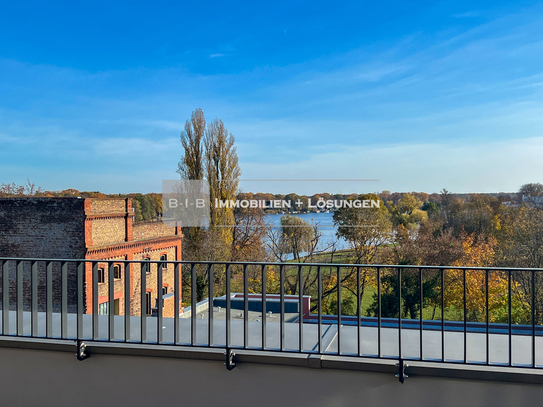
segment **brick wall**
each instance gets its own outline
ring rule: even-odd
[[[174,227],[167,226],[161,222],[150,222],[146,223],[137,223],[133,225],[133,234],[134,240],[140,240],[153,239],[161,237],[173,236],[176,235],[176,228]]]
[[[126,238],[126,234],[125,217],[115,217],[105,216],[103,217],[95,218],[90,220],[92,233],[92,245],[95,246],[111,245],[125,242]]]
[[[90,203],[90,214],[117,214],[126,212],[126,199],[123,198],[119,199],[111,199],[89,199]]]
[[[84,200],[76,198],[0,198],[0,257],[42,258],[61,259],[80,259],[85,257],[84,208]],[[61,264],[57,262],[52,262],[52,277],[53,309],[59,312],[61,301]],[[38,308],[44,311],[46,302],[46,262],[38,262],[34,264],[38,271]],[[75,309],[77,299],[75,295],[77,284],[74,264],[67,263],[66,269],[68,284],[68,306],[71,311]],[[31,262],[23,262],[23,299],[25,311],[30,309],[31,278]],[[9,274],[10,286],[10,308],[14,309],[16,302],[16,295],[15,286],[17,266],[15,262],[8,262],[3,269]]]
[[[57,259],[84,258],[85,247],[84,222],[85,218],[84,207],[84,200],[76,198],[0,198],[0,257],[52,258]]]

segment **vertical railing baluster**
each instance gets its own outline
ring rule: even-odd
[[[489,302],[489,270],[486,270],[485,288],[486,304],[486,362],[487,366],[490,362],[489,357]]]
[[[163,301],[164,303],[163,296],[163,277],[164,263],[159,263],[157,266],[157,343],[160,344],[163,342]]]
[[[304,321],[303,300],[303,270],[302,266],[298,265],[298,269],[299,291],[299,346],[299,352],[303,352],[303,325]]]
[[[244,310],[243,317],[244,335],[243,344],[244,348],[247,348],[249,339],[249,335],[248,316],[249,311],[248,304],[248,278],[247,265],[244,265],[243,267],[244,301]]]
[[[148,267],[150,272],[151,265],[149,260],[144,260],[140,262],[140,268],[141,290],[141,313],[140,330],[141,328],[140,339],[141,343],[146,342],[147,330],[147,310],[148,306],[147,301],[147,289],[146,287],[147,271]]]
[[[129,343],[131,335],[131,291],[131,264],[125,261],[124,266],[124,321],[124,341]]]
[[[174,326],[174,345],[178,344],[179,340],[180,340],[179,335],[180,335],[179,330],[179,321],[180,309],[179,305],[180,301],[180,282],[181,280],[179,275],[181,267],[179,262],[176,262],[174,266]]]
[[[114,263],[108,261],[108,276],[107,280],[108,296],[108,340],[113,342],[114,338],[114,296],[115,292],[114,285]]]
[[[509,336],[508,341],[508,354],[509,366],[512,366],[512,294],[511,279],[511,270],[508,270],[508,332]]]
[[[378,337],[378,357],[381,357],[381,322],[382,324],[381,317],[382,310],[381,299],[381,269],[379,266],[377,269],[377,278],[378,300],[378,333],[377,331]]]
[[[444,317],[445,309],[445,290],[444,269],[440,269],[441,277],[441,348],[442,362],[445,362],[445,326],[444,321],[445,315]]]
[[[398,270],[398,327],[398,341],[399,359],[402,359],[402,287],[401,268],[398,267],[397,272]]]
[[[467,270],[463,269],[463,305],[464,327],[464,362],[462,363],[467,363],[467,296],[466,275],[466,271]]]
[[[24,334],[23,315],[24,310],[23,291],[23,271],[24,265],[23,261],[17,261],[16,278],[16,293],[17,313],[16,326],[17,336],[21,336]]]
[[[261,295],[262,303],[262,316],[263,314],[262,321],[262,350],[266,350],[266,334],[267,314],[266,316],[267,311],[266,302],[267,280],[265,265],[261,265],[262,279],[262,297]]]
[[[213,337],[214,333],[214,307],[213,303],[214,295],[214,273],[213,264],[210,264],[208,268],[209,282],[209,292],[208,299],[209,297],[208,312],[209,312],[208,317],[208,344],[210,347],[213,346],[214,341]]]
[[[68,289],[67,286],[68,262],[62,262],[61,265],[61,339],[67,339],[67,317],[68,313],[67,306],[67,293]]]
[[[357,321],[356,325],[357,329],[357,352],[358,356],[361,356],[361,337],[360,333],[361,329],[361,285],[360,266],[356,267],[357,273]]]
[[[38,262],[34,260],[31,264],[31,325],[31,337],[38,337]]]
[[[98,263],[93,261],[92,266],[92,283],[91,281],[92,287],[92,324],[93,322],[92,334],[93,340],[99,340],[99,321],[98,308],[99,310],[98,301]]]
[[[322,283],[321,266],[317,266],[318,282],[318,351],[320,355],[322,352]]]
[[[85,297],[84,284],[84,273],[86,269],[86,262],[77,262],[77,293],[76,291],[77,298],[77,339],[83,339],[83,328],[84,330],[83,321],[84,301]]]
[[[285,348],[285,327],[284,306],[285,295],[284,284],[284,271],[285,266],[281,265],[280,268],[280,349],[282,352]]]
[[[423,298],[423,281],[422,268],[419,268],[419,274],[420,304],[419,303],[420,311],[420,347],[419,351],[420,355],[420,359],[422,362],[423,358],[423,309],[424,305]]]
[[[9,278],[9,260],[4,260],[6,261],[2,261],[2,335],[10,335],[9,322],[10,311],[9,302],[9,293],[10,289]]]
[[[535,270],[531,270],[532,282],[532,341],[531,345],[532,351],[532,367],[534,368],[536,367],[535,342],[536,335],[535,328],[536,325],[535,320],[535,309],[536,305],[535,300]]]
[[[226,349],[230,348],[231,344],[231,266],[229,263],[226,267]]]
[[[337,325],[338,323],[337,332],[337,339],[338,355],[341,355],[341,299],[341,269],[338,265],[336,269],[337,275],[337,314],[338,312],[337,319]]]
[[[196,293],[197,287],[197,283],[196,264],[192,263],[191,266],[191,345],[194,346],[196,342],[197,337],[196,336],[196,326],[197,298]]]
[[[52,290],[52,279],[53,281],[52,273],[52,269],[53,265],[51,261],[48,261],[46,269],[46,338],[52,338],[52,317],[53,311]]]

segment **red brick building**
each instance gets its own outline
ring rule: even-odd
[[[33,198],[1,198],[0,203],[0,257],[44,258],[63,259],[122,260],[181,260],[182,233],[180,227],[169,227],[160,222],[144,223],[135,223],[130,199]],[[161,291],[157,286],[157,265],[152,263],[146,274],[147,314],[152,313],[162,297],[164,307],[163,316],[173,317],[174,268],[171,264],[163,270]],[[98,310],[102,313],[112,310],[115,314],[124,315],[124,284],[125,272],[123,263],[114,264],[114,304],[108,304],[108,263],[98,262]],[[141,270],[139,265],[133,264],[130,271],[131,315],[141,315]],[[92,312],[92,265],[88,262],[85,273],[87,314]],[[75,269],[69,271],[68,291],[75,293],[76,280]],[[69,302],[75,304],[76,300],[69,294]],[[54,270],[54,278],[58,278],[60,270]]]

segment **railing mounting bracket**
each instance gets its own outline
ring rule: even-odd
[[[405,369],[410,366],[408,364],[404,362],[404,360],[400,358],[396,364],[398,368],[398,374],[394,375],[399,379],[399,382],[403,384],[405,379],[409,376],[405,373]]]
[[[87,346],[83,341],[79,340],[77,340],[77,351],[76,355],[78,360],[81,361],[82,361],[90,357],[90,353],[89,355],[86,351],[86,346]]]
[[[235,358],[235,354],[231,349],[227,348],[226,351],[226,362],[224,363],[227,369],[229,370],[233,370],[236,366]]]

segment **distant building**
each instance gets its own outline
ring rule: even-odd
[[[182,233],[180,227],[169,227],[160,222],[135,223],[130,199],[35,198],[0,198],[0,257],[65,259],[120,260],[181,260]],[[157,267],[154,263],[148,269],[146,281],[147,308],[144,312],[151,315],[162,299],[164,317],[172,317],[174,312],[174,269],[171,264],[164,270],[161,291],[157,286]],[[98,313],[106,313],[110,310],[117,315],[124,315],[124,267],[122,263],[114,264],[114,303],[109,305],[108,288],[108,264],[98,262]],[[141,315],[141,268],[135,263],[130,270],[131,315]],[[70,310],[74,310],[77,303],[75,296],[77,282],[75,264],[68,264],[68,305]],[[85,293],[86,313],[92,313],[92,265],[88,263],[84,274],[86,288]],[[39,308],[45,307],[45,263],[39,262]],[[60,265],[56,262],[53,272],[55,282],[53,286],[54,308],[60,305]],[[25,294],[30,292],[30,264],[26,263],[24,273]],[[15,304],[15,291],[10,296],[10,304]],[[11,269],[9,279],[15,279],[15,270]]]
[[[531,196],[523,195],[522,198],[522,202],[532,206],[535,207],[543,207],[543,196]]]

